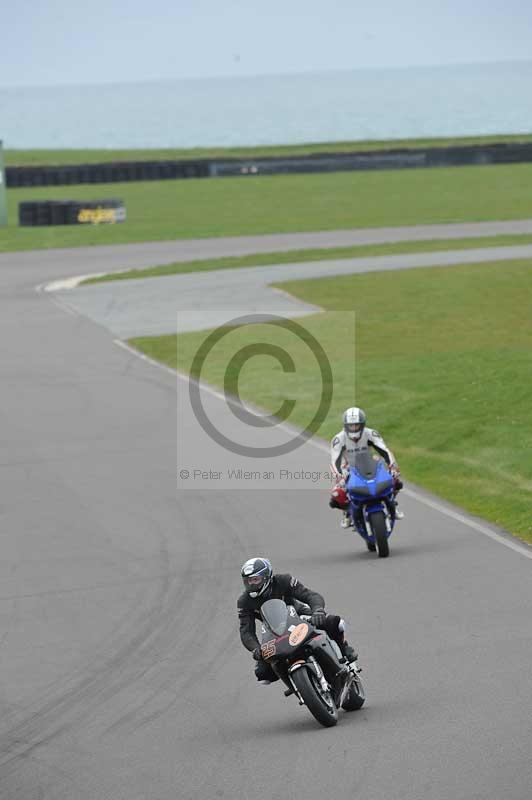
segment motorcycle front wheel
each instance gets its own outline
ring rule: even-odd
[[[389,556],[389,548],[385,515],[383,511],[375,511],[369,515],[369,522],[373,535],[374,535],[379,557],[383,558]]]
[[[330,693],[324,693],[319,681],[312,670],[302,667],[291,674],[291,679],[309,710],[316,720],[322,725],[326,727],[331,727],[337,724],[338,718],[338,710]]]

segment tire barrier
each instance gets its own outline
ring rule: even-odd
[[[122,200],[114,199],[106,199],[99,201],[73,201],[69,200],[53,201],[25,202],[19,203],[19,226],[40,226],[115,223],[126,221],[126,209]]]
[[[205,177],[209,176],[209,161],[148,161],[146,162],[112,162],[106,163],[56,166],[8,167],[6,171],[7,188],[32,187],[58,185],[70,185],[177,179]]]
[[[297,156],[264,157],[253,159],[222,159],[194,161],[146,161],[54,166],[6,167],[6,183],[8,188],[161,180],[167,180],[212,177],[323,172],[420,168],[519,163],[532,162],[532,143],[501,144],[471,145],[425,148],[408,148],[346,153],[325,153]]]

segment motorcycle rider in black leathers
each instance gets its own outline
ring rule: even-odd
[[[256,662],[255,675],[260,682],[267,684],[279,679],[270,665],[262,659],[260,644],[256,635],[256,620],[260,618],[260,609],[263,603],[271,599],[280,599],[294,606],[299,613],[308,613],[311,617],[312,624],[325,631],[338,645],[347,662],[355,661],[358,656],[344,638],[345,623],[339,616],[327,614],[324,609],[325,603],[323,596],[306,587],[297,579],[289,574],[274,574],[270,561],[262,557],[256,557],[245,562],[241,569],[241,574],[245,590],[240,596],[237,602],[241,641],[245,648],[252,652]]]

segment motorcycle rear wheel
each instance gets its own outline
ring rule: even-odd
[[[304,667],[302,667],[291,674],[291,678],[310,712],[319,723],[325,727],[331,727],[337,724],[338,718],[338,710],[331,696],[329,695],[330,701],[325,699],[319,681],[311,670]]]
[[[379,557],[384,558],[389,556],[389,548],[385,515],[383,511],[376,511],[369,515],[369,521],[373,535],[374,535]]]

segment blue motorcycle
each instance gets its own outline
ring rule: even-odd
[[[389,538],[395,525],[395,505],[393,485],[393,477],[382,459],[373,457],[367,450],[356,455],[355,466],[350,466],[345,488],[349,499],[349,506],[348,510],[353,526],[364,540],[370,551],[377,551],[380,558],[389,556]]]

